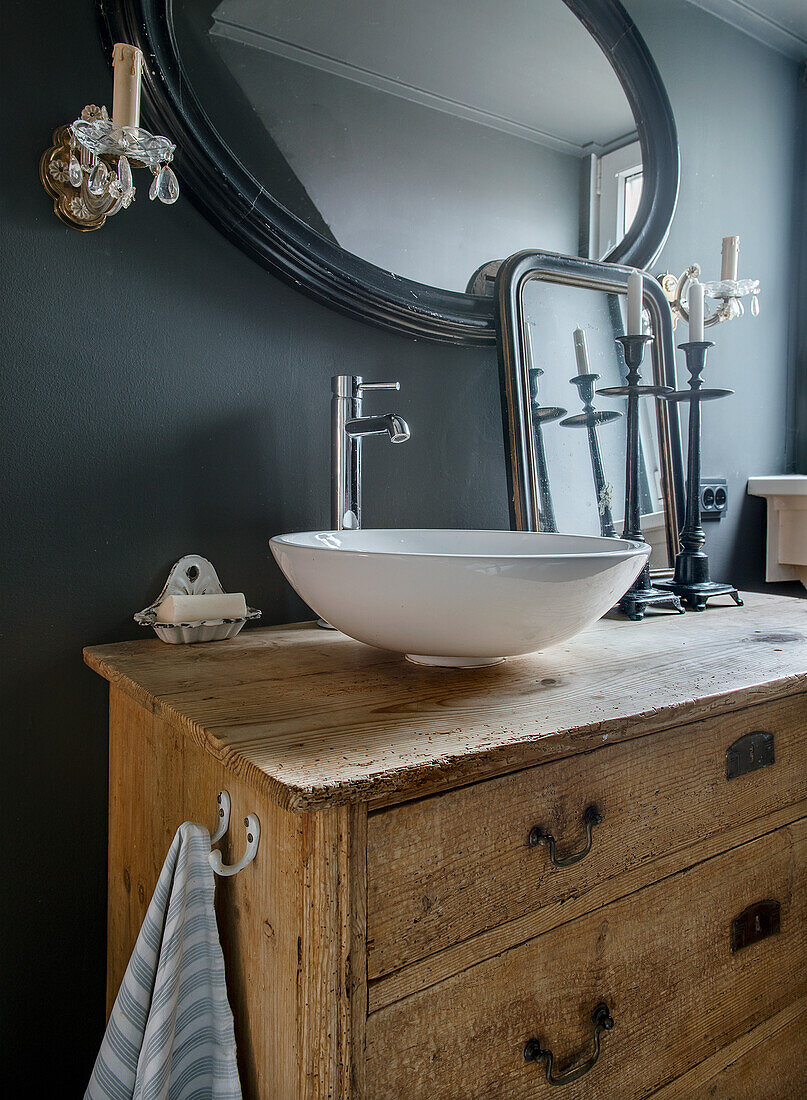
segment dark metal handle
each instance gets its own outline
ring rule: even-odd
[[[775,755],[774,734],[764,731],[754,731],[740,737],[730,745],[726,751],[726,774],[727,780],[742,776],[775,763]]]
[[[586,844],[581,850],[561,858],[556,857],[556,839],[550,834],[546,833],[538,826],[531,828],[527,842],[530,847],[545,845],[549,847],[549,857],[552,864],[556,867],[563,868],[571,866],[582,860],[590,851],[592,847],[592,833],[593,827],[602,824],[603,816],[595,805],[591,805],[585,810],[583,821],[586,827]]]
[[[553,1076],[552,1072],[554,1056],[550,1050],[542,1048],[540,1040],[536,1038],[529,1039],[524,1048],[524,1060],[529,1061],[544,1062],[547,1083],[554,1086],[562,1086],[578,1080],[592,1069],[598,1060],[600,1052],[600,1041],[603,1031],[610,1031],[615,1025],[606,1002],[601,1002],[595,1007],[591,1018],[594,1025],[594,1033],[593,1037],[594,1049],[592,1056],[582,1065],[560,1076]]]

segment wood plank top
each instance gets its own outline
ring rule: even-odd
[[[289,810],[300,812],[353,802],[402,799],[512,771],[727,711],[807,690],[807,600],[750,594],[743,607],[713,604],[704,613],[650,614],[640,623],[608,617],[562,645],[486,668],[461,670],[420,667],[309,623],[243,631],[236,639],[212,644],[168,645],[155,639],[86,648],[85,662],[115,686],[194,739],[235,774]]]

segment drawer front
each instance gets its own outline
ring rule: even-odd
[[[807,997],[801,998],[655,1093],[656,1100],[691,1100],[694,1096],[716,1100],[803,1100],[807,1095]]]
[[[601,882],[673,852],[695,847],[705,838],[807,799],[807,696],[801,695],[625,742],[372,814],[368,822],[368,975],[372,980],[504,923],[587,892]],[[587,847],[585,811],[596,806],[602,823],[591,825],[591,850],[569,867],[554,867],[546,835],[554,837],[556,862]],[[728,779],[727,750],[738,743],[728,770],[740,771],[770,754],[770,739],[747,740],[749,733],[772,734],[775,762]]]
[[[600,1056],[593,1068],[558,1094],[569,1100],[600,1100],[604,1097],[639,1098],[674,1080],[807,992],[807,817],[723,854],[560,927],[370,1015],[367,1027],[367,1090],[376,1099],[405,1095],[412,1100],[535,1098],[548,1090],[542,1063],[525,1060],[525,1047],[532,1039],[554,1054],[553,1074],[566,1074],[593,1056],[592,1009],[605,1001],[615,1026],[602,1034]],[[733,952],[732,927],[736,917],[762,901],[779,903],[779,930]]]

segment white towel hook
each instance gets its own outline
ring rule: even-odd
[[[219,824],[215,832],[211,837],[211,844],[215,844],[223,838],[229,826],[231,807],[231,800],[228,790],[222,790],[217,797],[219,820]]]
[[[220,851],[216,850],[211,852],[209,856],[210,865],[215,873],[221,876],[232,876],[236,874],[253,861],[257,853],[260,836],[260,823],[256,815],[250,813],[244,820],[247,832],[247,845],[244,855],[237,863],[230,865],[224,865]]]

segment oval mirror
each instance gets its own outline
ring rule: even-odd
[[[678,181],[677,139],[671,109],[654,63],[629,16],[615,0],[446,0],[358,0],[337,4],[314,0],[122,0],[103,6],[109,37],[139,44],[148,59],[143,111],[152,127],[178,142],[177,168],[184,190],[212,222],[261,264],[318,299],[356,316],[416,336],[474,344],[494,340],[492,285],[498,259],[528,247],[646,267],[663,244],[674,211]]]

